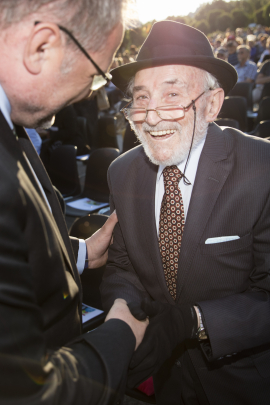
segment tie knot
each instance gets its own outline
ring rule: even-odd
[[[174,183],[176,183],[177,186],[179,182],[179,180],[183,177],[183,173],[180,170],[176,165],[172,165],[174,166],[168,166],[164,168],[163,173],[164,183],[165,187],[169,186]]]

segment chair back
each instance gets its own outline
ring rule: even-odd
[[[264,97],[260,102],[258,112],[257,123],[260,123],[261,121],[270,120],[270,96],[266,97]]]
[[[247,130],[247,101],[244,97],[236,96],[231,96],[225,98],[220,112],[218,116],[218,118],[228,118],[233,119],[239,122],[239,129],[242,131],[246,132]]]
[[[116,128],[117,122],[117,118],[114,116],[110,115],[106,115],[101,117],[98,119],[98,134],[93,145],[93,148],[102,148],[107,147],[114,148],[118,148],[117,137],[116,138],[117,133]]]
[[[253,134],[254,134],[254,136],[262,138],[268,138],[270,135],[270,120],[264,120],[266,121],[261,121],[257,126]]]
[[[72,145],[55,145],[57,146],[51,145],[48,151],[48,158],[43,161],[46,169],[51,180],[53,185],[59,190],[64,197],[76,195],[80,193],[81,191],[76,159],[76,147]]]
[[[239,129],[239,122],[234,119],[224,118],[219,118],[215,120],[215,123],[220,126],[224,126],[231,127],[237,129]]]
[[[102,202],[109,202],[109,189],[107,181],[107,172],[110,165],[112,161],[116,159],[119,155],[119,150],[114,148],[100,148],[92,151],[90,155],[87,163],[85,181],[84,191],[83,192],[84,196],[89,198],[95,201]]]
[[[265,96],[266,97],[270,96],[270,83],[265,83],[263,87],[261,98],[262,100]]]
[[[87,119],[84,117],[78,116],[77,119],[78,124],[80,131],[83,135],[84,141],[85,139],[85,144],[88,144],[88,134],[87,123]]]
[[[237,83],[236,83],[232,90],[229,92],[228,96],[237,96],[244,97],[247,101],[247,106],[248,110],[252,110],[253,109],[253,105],[252,92],[254,85],[253,83],[243,82],[239,82]]]

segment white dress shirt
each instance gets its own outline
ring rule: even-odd
[[[195,148],[192,148],[190,155],[188,164],[186,170],[185,176],[189,181],[192,185],[185,185],[183,177],[179,182],[179,188],[180,188],[183,200],[185,219],[186,221],[190,201],[197,170],[199,160],[206,138],[206,133],[202,140],[197,144]],[[155,214],[157,234],[159,235],[159,225],[160,213],[161,205],[164,193],[164,186],[163,175],[162,173],[165,167],[164,165],[160,165],[158,170],[156,182],[155,201]],[[183,174],[186,162],[186,158],[183,162],[178,165],[178,167]]]
[[[1,85],[0,86],[0,109],[11,129],[13,130],[14,128],[13,124],[10,117],[11,111],[11,106],[9,101]],[[86,245],[85,241],[80,239],[79,242],[79,248],[77,262],[77,267],[80,274],[82,273],[85,267],[86,249]],[[51,208],[45,193],[42,186],[35,173],[29,161],[26,156],[26,160],[37,182],[43,196],[51,212],[52,212]]]

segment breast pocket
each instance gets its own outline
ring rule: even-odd
[[[252,245],[252,234],[251,232],[238,239],[225,242],[209,244],[202,243],[200,246],[201,254],[204,255],[221,255],[225,254],[232,253],[235,251],[241,250],[246,248]]]

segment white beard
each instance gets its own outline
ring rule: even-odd
[[[167,166],[178,165],[187,158],[191,144],[193,131],[194,121],[192,118],[189,122],[185,122],[185,125],[181,125],[179,121],[161,121],[155,126],[151,126],[144,122],[140,130],[132,121],[130,124],[140,142],[142,143],[145,153],[153,164],[158,165],[163,165]],[[205,120],[203,114],[197,112],[196,126],[192,148],[195,148],[207,132],[208,124]],[[171,141],[169,138],[167,142],[157,141],[153,140],[148,131],[160,131],[168,129],[174,129],[178,132],[173,135]]]

